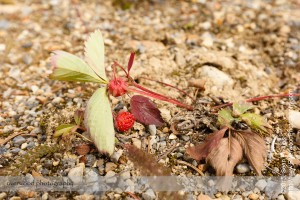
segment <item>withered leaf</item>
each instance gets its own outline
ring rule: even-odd
[[[160,112],[155,103],[154,103],[148,98],[140,95],[136,95],[132,97],[130,103],[132,112],[136,119],[138,121],[146,125],[154,124],[154,125],[158,126],[162,126],[164,125],[164,121],[161,116]]]
[[[189,146],[186,150],[190,157],[197,160],[201,160],[202,158],[206,158],[211,151],[216,147],[218,146],[220,141],[223,137],[228,127],[225,126],[220,130],[211,134],[206,137],[205,141],[198,145],[191,147],[193,146]]]
[[[262,175],[261,171],[264,169],[264,162],[266,158],[267,154],[267,148],[264,139],[255,133],[248,129],[249,130],[242,131],[238,131],[233,133],[233,136],[238,140],[242,147],[245,155],[248,160],[248,161],[255,171],[258,176]]]
[[[218,146],[212,150],[209,154],[206,159],[206,162],[210,164],[216,171],[216,176],[230,176],[233,174],[233,170],[236,164],[242,159],[243,155],[243,151],[241,146],[237,139],[233,137],[229,138],[222,138]]]

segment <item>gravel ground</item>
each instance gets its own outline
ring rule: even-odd
[[[73,136],[70,148],[59,149],[60,139],[52,137],[56,127],[62,124],[73,123],[73,112],[78,109],[84,110],[88,99],[98,86],[92,83],[63,82],[51,80],[47,77],[51,72],[50,58],[52,50],[64,50],[83,58],[84,42],[93,30],[100,29],[104,37],[105,49],[105,64],[108,76],[112,75],[111,62],[116,61],[125,66],[133,49],[137,53],[131,74],[143,86],[190,104],[193,102],[177,91],[157,83],[138,78],[143,76],[174,85],[195,96],[195,88],[188,87],[188,81],[199,78],[206,81],[205,90],[197,94],[197,99],[214,98],[220,101],[229,102],[272,94],[281,94],[290,91],[299,92],[300,68],[300,2],[284,0],[222,1],[193,0],[189,1],[136,1],[132,0],[100,1],[90,0],[81,2],[73,1],[44,0],[10,1],[0,0],[0,109],[0,174],[6,174],[10,169],[27,177],[39,175],[46,176],[91,175],[88,177],[123,175],[128,177],[140,174],[124,154],[123,149],[117,146],[111,158],[100,155],[92,145],[89,153],[84,156],[79,155],[73,147],[84,146],[87,142],[79,136]],[[189,144],[199,142],[208,132],[202,132],[192,126],[184,135],[176,136],[170,127],[173,116],[185,116],[182,108],[165,102],[155,100],[166,123],[165,127],[145,126],[137,122],[130,132],[123,134],[117,133],[118,142],[132,144],[155,155],[162,155],[175,145],[173,151],[159,161],[169,167],[174,174],[182,176],[199,175],[196,171],[185,165],[174,164],[174,160],[183,160],[203,170],[206,176],[214,175],[214,171],[201,163],[189,158],[185,151]],[[288,129],[286,110],[293,110],[299,114],[299,98],[293,98],[293,106],[287,98],[259,101],[255,113],[263,115],[275,129],[272,135],[265,137],[269,155],[273,145],[278,157],[268,157],[263,175],[282,175],[280,159],[285,158],[294,159],[292,164],[293,172],[299,176],[300,145],[299,120],[295,120],[294,128]],[[133,199],[127,192],[107,192],[100,197],[95,191],[90,195],[80,192],[0,192],[0,199]],[[262,183],[255,190],[213,194],[210,198],[221,199],[268,199]],[[38,148],[43,145],[50,147],[44,151],[51,153],[45,157],[43,153],[33,162],[24,160],[23,165],[29,162],[28,168],[16,167],[20,158],[24,159],[30,150]],[[237,165],[234,175],[246,176],[251,169],[247,163]],[[277,199],[300,199],[299,191],[277,194]],[[127,95],[124,100],[111,97],[113,108],[127,106],[130,99]],[[141,199],[156,199],[156,194],[150,189],[136,195]],[[293,140],[292,151],[283,143],[283,138],[287,135],[289,130]],[[189,199],[205,199],[196,191],[190,194]],[[17,136],[6,142],[7,137]],[[125,75],[119,70],[118,75]]]

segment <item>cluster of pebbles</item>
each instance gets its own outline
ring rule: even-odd
[[[125,1],[98,1],[92,0],[84,2],[50,0],[46,1],[29,0],[24,3],[18,3],[4,4],[0,1],[0,155],[0,174],[4,173],[20,158],[24,158],[32,150],[44,145],[50,146],[60,142],[60,138],[54,138],[53,133],[57,125],[73,123],[73,114],[76,109],[84,110],[90,96],[99,85],[88,83],[74,83],[49,80],[48,75],[52,72],[49,58],[52,50],[65,50],[83,58],[83,45],[88,36],[88,32],[99,28],[104,36],[105,50],[105,63],[109,78],[112,71],[110,66],[113,60],[126,66],[131,50],[138,52],[131,73],[139,83],[146,87],[189,103],[193,102],[177,91],[153,82],[138,78],[142,76],[165,82],[186,90],[190,95],[194,95],[194,88],[188,88],[188,80],[201,78],[206,81],[205,91],[199,92],[198,96],[218,97],[222,101],[231,101],[271,94],[283,93],[287,90],[299,91],[300,35],[300,24],[299,5],[296,1],[281,0],[269,1],[256,0],[252,1],[234,1],[230,2],[201,0],[179,1],[140,1],[128,0],[129,9],[123,10]],[[184,125],[190,125],[183,135],[176,135],[170,128],[171,123],[183,109],[165,102],[155,100],[167,125],[161,128],[151,125],[146,127],[137,121],[129,134],[116,133],[119,143],[128,143],[157,156],[159,162],[171,168],[173,174],[180,176],[201,175],[186,165],[176,164],[175,160],[182,160],[203,171],[206,176],[214,176],[214,171],[202,162],[197,162],[189,157],[185,151],[191,141],[201,141],[214,127],[203,127],[211,118],[204,119],[198,114],[196,124],[180,117],[179,121],[184,129]],[[72,147],[65,152],[53,152],[48,156],[39,158],[21,174],[30,181],[37,173],[42,176],[67,176],[74,182],[79,182],[85,178],[92,181],[100,177],[110,178],[113,183],[116,175],[124,178],[123,186],[133,184],[130,178],[140,174],[127,158],[122,148],[117,146],[113,155],[109,158],[101,155],[92,147],[88,154],[81,156],[75,151],[76,143]],[[287,124],[285,111],[290,108],[299,114],[299,101],[296,97],[291,103],[286,99],[260,102],[255,112],[269,118],[273,117],[270,122],[274,128],[274,133],[266,138],[268,149],[268,163],[272,162],[274,151],[281,157],[294,159],[293,170],[299,176],[300,143],[299,120],[290,130],[295,143],[290,152],[283,142]],[[127,193],[120,191],[102,193],[98,187],[92,187],[89,191],[67,192],[50,191],[46,192],[0,192],[0,199],[44,199],[134,199]],[[200,193],[202,185],[198,185],[199,191],[190,192],[188,199],[268,199],[267,183],[260,180],[252,191],[244,187],[228,193],[215,192],[208,197]],[[291,200],[300,198],[299,190],[275,194],[275,198]],[[157,198],[155,191],[146,187],[144,191],[136,194],[141,199],[151,200]],[[236,166],[235,175],[244,176],[252,170],[246,162]],[[124,101],[112,98],[112,107],[118,109],[128,105],[129,97],[125,96]],[[274,166],[271,170],[273,174],[280,174],[278,166]],[[75,137],[76,142],[84,144],[84,139]],[[18,136],[6,141],[12,135]]]

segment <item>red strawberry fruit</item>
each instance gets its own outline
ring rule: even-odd
[[[134,115],[128,112],[121,112],[123,113],[118,113],[117,117],[116,118],[115,122],[119,130],[119,131],[124,132],[128,131],[133,125],[135,121],[135,119]]]

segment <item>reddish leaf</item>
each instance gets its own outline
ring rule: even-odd
[[[247,157],[248,161],[255,171],[258,176],[262,175],[261,171],[264,169],[264,162],[266,158],[267,154],[267,148],[264,139],[255,133],[250,130],[244,130],[246,131],[242,131],[234,132],[234,137],[238,140],[242,147],[244,151],[245,156]]]
[[[206,159],[207,163],[209,163],[216,171],[216,176],[231,176],[233,172],[233,170],[235,166],[243,157],[243,151],[241,146],[237,139],[233,137],[231,137],[229,141],[229,138],[225,138],[221,139],[219,145],[210,152]]]
[[[154,124],[154,125],[158,126],[162,126],[164,125],[164,121],[161,116],[160,113],[159,108],[158,110],[157,106],[148,98],[140,95],[136,95],[132,97],[130,103],[132,112],[136,119],[138,121],[146,125]]]
[[[223,137],[228,127],[225,126],[220,130],[211,134],[206,137],[205,141],[198,145],[191,147],[190,145],[186,150],[186,151],[189,155],[189,156],[193,158],[193,159],[200,160],[203,158],[206,158],[211,151],[216,147],[217,147],[220,141]]]
[[[84,155],[88,153],[89,153],[90,149],[90,146],[87,144],[83,144],[76,146],[76,149],[75,147],[76,152],[80,155]]]
[[[129,73],[129,72],[133,64],[135,53],[131,53],[130,58],[128,64],[128,75]]]

